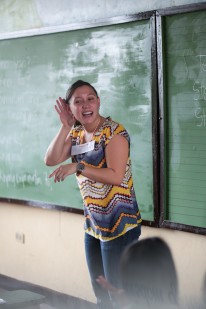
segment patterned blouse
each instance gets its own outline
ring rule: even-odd
[[[136,199],[133,183],[130,158],[128,158],[125,174],[121,185],[117,185],[105,184],[94,181],[82,175],[78,176],[77,179],[84,205],[85,225],[85,232],[103,241],[109,241],[124,234],[131,229],[137,226],[142,222]],[[97,132],[93,136],[95,143],[94,149],[85,153],[72,156],[72,162],[83,162],[87,166],[98,168],[105,168],[107,167],[105,155],[105,149],[108,144],[114,135],[119,134],[125,137],[130,145],[130,138],[128,133],[122,125],[114,121],[109,117],[108,117]],[[83,126],[79,125],[71,130],[70,134],[73,146],[78,145],[82,142],[83,130]]]

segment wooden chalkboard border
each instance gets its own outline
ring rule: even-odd
[[[115,25],[136,21],[147,20],[151,20],[151,75],[151,87],[152,109],[152,141],[153,171],[153,193],[154,215],[154,220],[151,221],[147,220],[143,220],[144,226],[158,227],[159,223],[159,158],[158,115],[158,104],[157,100],[158,96],[157,73],[157,57],[156,53],[157,49],[156,41],[156,16],[155,18],[156,11],[148,11],[146,12],[109,18],[96,21],[86,22],[53,27],[45,27],[41,29],[36,29],[12,32],[4,34],[0,34],[0,40],[33,36],[49,34],[69,31],[93,28],[104,26]],[[78,214],[83,214],[83,210],[65,206],[57,205],[36,201],[31,201],[8,198],[0,198],[0,202],[9,203],[40,208],[70,212]]]
[[[202,2],[204,3],[198,3],[194,4],[184,5],[172,7],[167,8],[163,9],[156,10],[156,14],[161,16],[165,16],[174,15],[182,13],[186,13],[198,11],[206,9],[206,2]]]
[[[165,215],[166,211],[165,206],[166,205],[165,198],[166,179],[165,160],[165,139],[164,116],[164,80],[163,53],[163,48],[164,44],[163,39],[163,22],[164,16],[174,15],[178,14],[198,11],[206,9],[206,3],[198,3],[200,4],[184,5],[170,8],[162,9],[156,11],[156,19],[157,41],[157,54],[158,76],[158,82],[159,104],[159,125],[160,159],[160,167],[159,165],[160,173],[160,187],[161,189],[159,193],[160,209],[159,223],[159,227],[168,228],[188,232],[199,234],[206,235],[206,228],[203,228],[184,224],[176,223],[170,221],[165,219]]]
[[[67,24],[64,25],[47,27],[30,29],[29,30],[17,31],[5,33],[6,34],[2,33],[0,35],[0,40],[4,40],[8,39],[25,37],[32,36],[50,34],[54,33],[71,31],[76,30],[94,28],[104,26],[114,25],[118,24],[131,22],[134,21],[150,19],[153,16],[155,16],[155,11],[148,11],[146,12],[140,13],[113,17],[104,19],[97,20],[86,22]]]
[[[79,209],[80,208],[75,208],[64,206],[57,205],[44,202],[36,201],[23,200],[10,198],[0,198],[0,203],[4,203],[15,204],[23,206],[29,206],[37,208],[41,208],[51,210],[56,210],[61,211],[74,213],[79,214],[83,214],[83,210]]]

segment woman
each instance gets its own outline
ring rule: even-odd
[[[114,285],[119,286],[118,270],[119,258],[125,247],[134,240],[138,239],[141,233],[141,219],[135,195],[131,171],[131,164],[129,155],[130,141],[128,133],[122,125],[112,120],[110,117],[106,118],[99,114],[100,103],[100,99],[95,88],[90,83],[79,80],[68,89],[66,96],[66,100],[59,98],[56,102],[55,108],[59,115],[62,126],[50,145],[45,156],[45,163],[50,166],[58,165],[71,157],[73,162],[61,165],[51,173],[49,177],[53,177],[55,182],[63,181],[68,176],[76,173],[78,184],[83,198],[85,219],[85,245],[86,257],[94,292],[97,298],[97,308],[111,308],[111,297],[106,290],[102,289],[96,280],[101,274]]]

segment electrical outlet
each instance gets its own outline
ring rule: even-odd
[[[24,242],[25,244],[25,237],[24,233],[22,233],[16,232],[15,237],[17,242],[19,242],[23,244]]]

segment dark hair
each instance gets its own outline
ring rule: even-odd
[[[76,89],[83,86],[90,86],[88,87],[92,88],[98,98],[98,94],[95,88],[89,83],[85,81],[81,80],[78,80],[74,83],[73,83],[67,91],[66,94],[66,103],[69,104],[69,101],[71,98]]]
[[[151,237],[139,241],[135,241],[125,249],[121,258],[120,265],[120,273],[122,286],[126,293],[133,298],[138,298],[142,297],[145,298],[150,297],[150,301],[153,296],[153,302],[158,299],[160,301],[166,297],[168,302],[177,303],[178,293],[178,283],[174,261],[169,246],[160,237]]]

